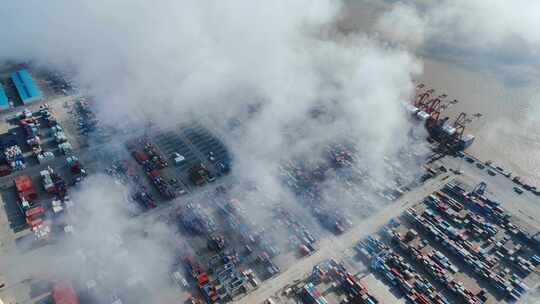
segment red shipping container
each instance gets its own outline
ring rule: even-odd
[[[39,218],[27,217],[26,219],[26,223],[33,228],[38,226],[43,223],[43,219]]]
[[[423,294],[419,294],[417,299],[419,303],[424,304],[429,304],[431,303],[427,297]]]
[[[30,177],[25,175],[20,175],[22,176],[17,176],[15,179],[15,185],[18,192],[23,192],[33,187],[32,181]]]
[[[33,187],[29,189],[18,194],[22,197],[29,202],[34,201],[36,198],[37,200],[37,191]]]
[[[145,162],[143,161],[148,161],[149,159],[148,155],[141,151],[137,151],[133,153],[136,160],[140,163]]]
[[[70,171],[73,173],[77,173],[78,172],[80,163],[79,160],[77,160],[72,163],[70,167]]]
[[[25,212],[25,216],[27,217],[31,217],[35,215],[43,213],[44,211],[43,207],[39,206],[40,207],[37,207],[30,209]]]
[[[70,283],[64,282],[59,282],[54,285],[52,293],[52,297],[53,299],[55,304],[79,304],[79,300],[76,294],[74,289]]]
[[[200,274],[197,278],[198,282],[200,285],[204,285],[205,283],[209,282],[208,275],[205,273]]]

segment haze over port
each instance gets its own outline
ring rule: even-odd
[[[0,139],[2,158],[0,165],[1,225],[0,300],[6,303],[306,303],[399,303],[534,303],[540,281],[537,274],[540,261],[539,212],[540,178],[538,66],[540,5],[525,0],[455,1],[296,0],[264,2],[237,0],[224,2],[163,0],[158,4],[140,0],[116,0],[105,3],[55,0],[7,2],[0,12],[0,41]]]

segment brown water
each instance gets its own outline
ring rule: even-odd
[[[488,71],[475,71],[454,64],[428,59],[424,59],[424,75],[419,79],[434,88],[437,92],[449,94],[449,98],[458,99],[459,103],[451,107],[443,113],[443,116],[456,117],[459,112],[465,112],[469,114],[480,113],[484,115],[480,118],[475,120],[468,125],[466,132],[477,136],[474,145],[469,148],[469,152],[484,160],[491,160],[510,170],[516,174],[532,180],[536,183],[540,183],[540,121],[532,111],[531,107],[539,93],[537,87],[533,83],[518,87],[507,85],[495,75]],[[540,114],[539,110],[535,113]]]
[[[467,151],[484,160],[491,160],[514,173],[540,185],[540,77],[533,73],[535,69],[522,63],[518,65],[511,65],[501,62],[479,65],[470,64],[471,58],[455,59],[435,59],[441,56],[432,52],[426,52],[421,56],[424,62],[424,74],[418,79],[436,90],[440,94],[446,93],[449,99],[456,99],[460,102],[446,110],[442,115],[454,118],[462,111],[469,114],[482,113],[482,117],[471,122],[465,131],[476,136],[475,143]],[[375,17],[390,6],[380,1],[366,0],[346,0],[347,4],[340,27],[346,30],[357,30],[370,31]],[[507,79],[510,74],[514,77],[520,78],[521,84]]]

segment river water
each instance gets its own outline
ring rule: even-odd
[[[489,160],[540,186],[540,77],[535,71],[540,69],[537,62],[529,64],[520,60],[509,62],[491,57],[486,59],[476,54],[476,58],[462,50],[448,52],[443,48],[428,50],[424,49],[417,54],[424,64],[424,72],[419,80],[436,90],[438,94],[447,94],[449,99],[456,99],[460,101],[446,110],[441,115],[454,118],[461,112],[466,112],[471,118],[474,113],[482,113],[481,117],[472,121],[464,132],[476,135],[475,143],[466,151],[483,160]],[[374,17],[389,7],[388,1],[360,0],[344,0],[347,3],[340,26],[343,30],[354,30],[371,31]]]
[[[509,85],[499,78],[488,71],[473,70],[452,63],[448,63],[430,59],[424,59],[424,73],[420,80],[431,86],[438,92],[445,93],[452,99],[458,99],[459,103],[443,112],[443,116],[456,117],[461,111],[469,114],[482,113],[482,117],[474,120],[467,126],[466,133],[470,133],[476,136],[475,143],[469,148],[468,152],[484,160],[491,160],[517,174],[540,185],[540,127],[539,108],[535,108],[539,94],[537,84],[529,83],[525,85]]]

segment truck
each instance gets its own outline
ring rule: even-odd
[[[174,164],[177,166],[182,165],[185,161],[186,160],[184,156],[177,152],[174,152],[172,155],[173,161],[174,159]]]
[[[17,193],[21,201],[26,200],[24,201],[31,202],[38,198],[37,197],[37,192],[30,177],[26,175],[21,175],[16,177],[14,181]]]
[[[69,166],[70,170],[70,172],[74,174],[76,178],[77,181],[79,181],[86,176],[86,171],[77,157],[73,155],[66,158],[67,165]]]
[[[26,142],[31,147],[37,147],[41,145],[41,140],[39,136],[32,136],[34,137],[29,137]]]
[[[63,143],[67,141],[67,137],[63,131],[59,131],[54,134],[55,141],[59,144]]]
[[[137,191],[132,197],[135,201],[139,202],[145,209],[152,209],[157,207],[157,206],[151,194],[145,191],[141,190],[142,191]]]
[[[67,155],[69,155],[72,151],[72,147],[70,143],[68,142],[64,142],[58,145],[58,149],[60,150],[62,154]]]
[[[47,151],[42,151],[35,154],[40,164],[46,163],[54,159],[55,157],[53,152]]]
[[[40,171],[40,174],[42,181],[44,189],[49,193],[54,193],[56,190],[50,174],[49,170],[44,170]]]
[[[44,189],[50,194],[56,194],[62,197],[66,194],[67,189],[64,180],[50,167],[48,167],[47,170],[43,170],[39,173],[42,179]]]
[[[189,175],[191,180],[195,185],[200,186],[204,184],[210,172],[209,171],[203,164],[199,164],[192,167],[189,171]]]
[[[230,171],[230,160],[227,158],[223,159],[225,160],[219,161],[215,164],[215,165],[218,177],[229,173]]]
[[[38,135],[39,129],[39,124],[36,120],[32,118],[32,119],[21,120],[20,123],[21,127],[23,127],[25,131],[28,138],[34,137]]]

